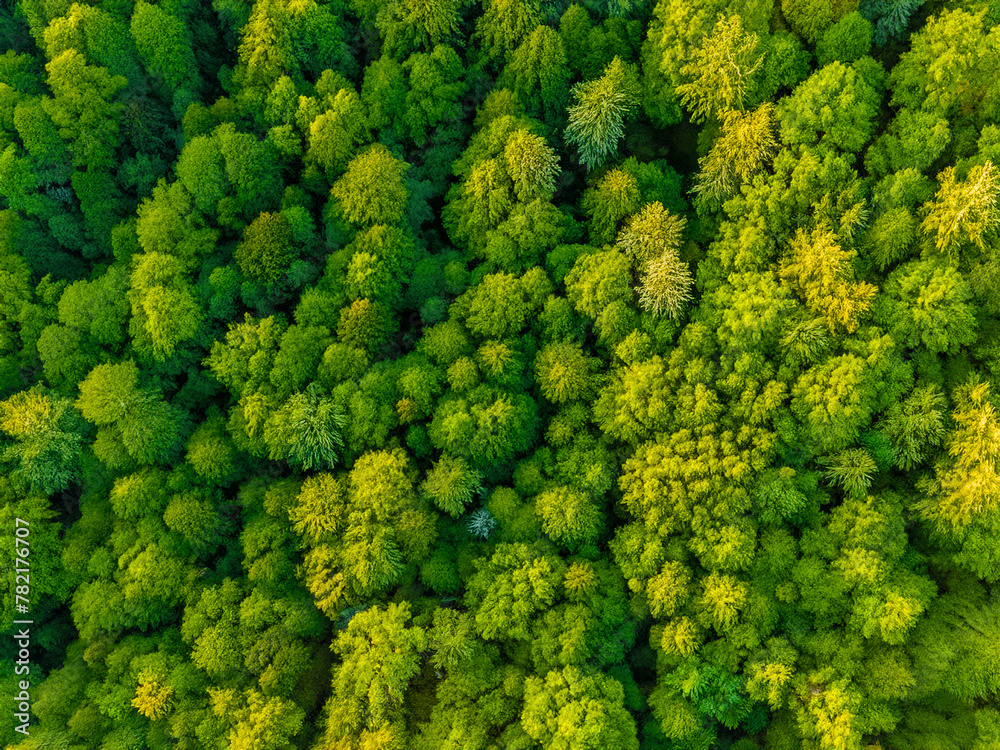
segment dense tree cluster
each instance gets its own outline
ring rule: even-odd
[[[210,3],[17,0],[0,9],[0,545],[13,558],[15,517],[31,524],[32,724],[27,737],[0,711],[0,742],[31,750],[404,750],[985,750],[1000,746],[1000,216],[1000,6],[993,0],[216,0]],[[15,619],[16,571],[8,564],[1,589],[5,629]],[[0,688],[15,695],[13,639],[0,647]]]

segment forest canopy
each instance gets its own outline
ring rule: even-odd
[[[4,557],[0,685],[7,710],[25,690],[30,711],[0,713],[0,745],[40,750],[992,750],[1000,745],[1000,4],[995,0],[51,0],[15,0],[0,7],[0,538]],[[30,619],[30,649],[14,637]]]

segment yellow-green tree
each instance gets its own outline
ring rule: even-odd
[[[1000,207],[997,202],[1000,195],[1000,172],[991,161],[971,168],[965,180],[958,181],[954,167],[947,167],[939,176],[939,187],[934,199],[926,208],[926,216],[921,224],[921,229],[937,251],[954,255],[969,243],[984,251],[988,240],[1000,222]]]
[[[736,14],[718,20],[712,32],[695,51],[681,72],[687,80],[676,88],[677,94],[696,122],[711,118],[720,119],[726,111],[742,110],[752,97],[755,75],[763,64],[763,55],[760,49],[758,35],[745,31],[741,15]]]

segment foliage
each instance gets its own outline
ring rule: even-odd
[[[568,109],[569,123],[565,132],[566,141],[577,148],[582,162],[589,170],[601,164],[617,150],[618,144],[624,134],[624,122],[633,112],[638,102],[638,85],[636,73],[621,58],[616,57],[605,70],[601,78],[576,85],[571,92],[577,102]]]
[[[699,121],[711,117],[720,118],[729,110],[742,110],[752,94],[752,79],[762,65],[762,57],[758,51],[759,39],[756,34],[747,34],[740,15],[734,15],[726,19],[720,19],[701,47],[697,49],[691,59],[680,71],[689,80],[676,88],[677,93],[694,120]]]
[[[30,665],[7,648],[0,684],[13,697],[30,680],[30,737],[12,712],[0,715],[0,746],[78,750],[448,750],[613,749],[985,750],[999,746],[1000,407],[1000,175],[1000,5],[994,0],[487,0],[216,0],[212,2],[21,0],[0,11],[0,485],[3,627],[13,634],[30,619]]]

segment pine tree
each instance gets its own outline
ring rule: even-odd
[[[665,252],[657,258],[648,262],[642,277],[639,294],[639,302],[642,307],[655,315],[667,314],[675,319],[679,316],[686,302],[692,299],[691,289],[695,283],[688,264],[680,259],[675,252]]]
[[[944,395],[936,385],[931,384],[917,387],[904,401],[891,405],[886,414],[883,429],[893,446],[897,466],[904,470],[909,470],[923,462],[929,451],[940,445],[946,434],[943,411],[946,401]]]
[[[617,150],[618,144],[624,134],[624,122],[634,113],[639,101],[639,86],[637,74],[633,67],[616,56],[606,68],[601,78],[577,84],[571,91],[576,102],[568,108],[569,123],[565,131],[566,142],[577,148],[582,162],[589,171],[601,164]]]
[[[1000,421],[990,400],[989,385],[974,379],[956,389],[955,398],[956,408],[952,415],[957,427],[947,443],[948,457],[936,463],[934,477],[927,477],[921,484],[927,496],[919,505],[921,515],[947,534],[961,536],[963,530],[975,520],[994,515],[1000,505]]]
[[[986,242],[1000,223],[1000,207],[997,202],[1000,195],[1000,173],[991,161],[970,168],[966,181],[957,181],[954,167],[948,167],[939,176],[939,187],[934,199],[927,207],[927,214],[920,228],[933,242],[935,248],[940,252],[955,255],[966,242],[970,242],[982,251],[986,251]]]
[[[639,212],[628,219],[618,235],[616,244],[641,265],[653,260],[667,252],[676,253],[680,248],[686,223],[686,217],[673,215],[663,207],[662,203],[657,201],[645,205]]]
[[[768,102],[761,105],[752,112],[744,113],[737,110],[730,110],[722,114],[722,130],[708,154],[699,160],[700,171],[697,176],[694,187],[695,192],[713,201],[721,202],[735,193],[741,184],[745,183],[765,169],[773,157],[778,147],[774,123],[774,105]]]
[[[800,229],[790,242],[791,255],[782,263],[781,276],[795,283],[808,307],[826,318],[828,326],[833,333],[839,325],[849,332],[856,330],[862,315],[867,312],[876,291],[875,287],[867,282],[854,282],[850,262],[856,254],[854,250],[843,248],[836,235],[826,226],[818,226],[810,232]]]
[[[876,469],[875,461],[867,450],[861,449],[854,449],[841,452],[829,458],[826,462],[828,467],[825,473],[828,478],[842,486],[849,494],[864,494],[870,485]]]
[[[742,110],[753,96],[754,76],[763,65],[763,54],[759,49],[758,35],[745,32],[740,15],[735,14],[727,18],[720,18],[711,33],[694,52],[691,59],[680,71],[688,81],[676,87],[677,93],[695,121],[702,121],[711,118],[721,119],[724,113],[731,110]]]

